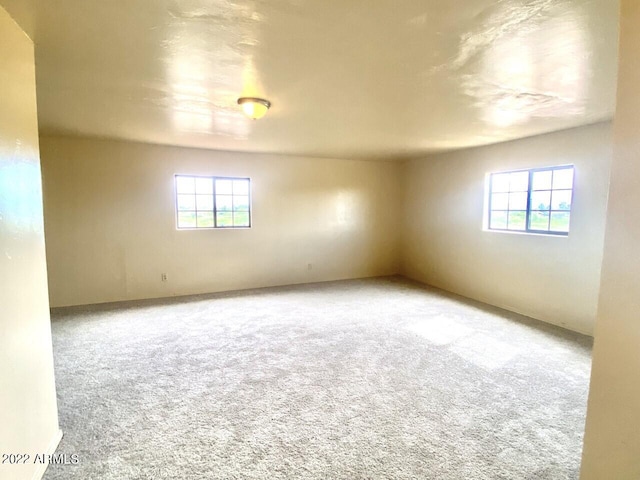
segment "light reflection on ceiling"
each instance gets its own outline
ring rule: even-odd
[[[461,75],[462,90],[475,100],[475,105],[481,110],[481,118],[489,124],[498,127],[507,127],[526,123],[535,118],[551,119],[555,118],[580,117],[585,114],[587,105],[587,88],[591,75],[587,40],[585,34],[586,29],[580,8],[565,2],[536,1],[527,7],[514,8],[512,4],[500,2],[490,8],[490,15],[474,34],[465,35],[461,45],[461,54],[453,65],[462,68],[477,55],[477,65],[473,66],[474,73]],[[483,43],[485,48],[477,49]]]
[[[300,0],[90,0],[0,0],[3,6],[25,27],[36,43],[39,120],[42,133],[81,135],[212,149],[371,159],[394,159],[509,140],[611,119],[614,112],[617,62],[618,0],[451,0],[443,3],[420,0],[346,0],[339,2],[312,2]],[[257,122],[245,118],[235,100],[243,95],[270,99],[273,105],[266,117]]]
[[[247,4],[230,3],[224,8],[218,4],[196,0],[181,2],[173,0],[168,10],[169,18],[164,44],[166,51],[165,64],[171,95],[166,105],[173,111],[173,128],[181,133],[222,136],[247,141],[250,124],[238,110],[234,97],[240,84],[247,90],[255,89],[256,75],[252,65],[251,50],[258,42],[252,35],[253,23],[260,21],[259,15]],[[217,33],[223,29],[228,33],[224,42],[218,42]],[[235,22],[235,18],[242,18],[243,22]],[[203,28],[193,28],[194,23]]]

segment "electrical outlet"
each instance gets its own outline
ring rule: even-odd
[[[168,280],[168,275],[165,273],[161,273],[161,281],[163,282],[167,282]]]
[[[312,263],[308,263],[307,268],[308,270],[312,270]]]

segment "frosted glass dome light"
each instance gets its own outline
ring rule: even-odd
[[[244,113],[250,118],[256,120],[262,118],[267,112],[271,105],[269,101],[261,98],[249,97],[242,97],[238,99],[237,103],[242,106]]]

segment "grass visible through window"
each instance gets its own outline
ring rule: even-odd
[[[533,233],[548,233],[560,235],[567,235],[569,231],[573,194],[574,166],[560,166],[555,167],[496,173],[491,174],[490,178],[489,207],[489,229],[526,232]]]
[[[211,177],[180,175],[175,175],[175,184],[177,220],[177,229],[244,228],[251,227],[250,202],[250,180],[245,178]]]

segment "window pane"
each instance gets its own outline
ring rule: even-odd
[[[181,211],[189,210],[191,211],[195,210],[195,195],[178,195],[178,210]]]
[[[234,180],[233,183],[233,194],[236,195],[248,195],[249,193],[249,180]]]
[[[526,211],[518,211],[516,212],[509,212],[508,223],[508,230],[526,230]]]
[[[491,174],[491,184],[489,214],[489,229],[505,229],[515,231],[523,231],[565,233],[569,231],[570,213],[572,204],[574,168],[565,166]]]
[[[552,213],[551,212],[550,230],[557,232],[569,232],[570,217],[570,213],[554,213],[556,212]]]
[[[531,209],[536,210],[549,210],[551,205],[551,191],[540,191],[538,192],[532,192],[531,197]]]
[[[233,199],[233,203],[234,211],[248,211],[249,209],[249,197],[247,196],[234,196]]]
[[[509,174],[492,174],[491,178],[491,182],[492,192],[509,192]]]
[[[490,212],[490,224],[489,228],[494,229],[507,229],[507,212],[495,211]]]
[[[215,186],[216,190],[216,194],[220,194],[231,195],[232,193],[232,180],[223,180],[217,179],[216,182]]]
[[[181,229],[212,228],[250,227],[250,180],[241,178],[231,178],[188,175],[176,175],[176,226]]]
[[[527,210],[527,193],[511,193],[509,196],[509,210]]]
[[[552,197],[552,210],[565,210],[569,211],[571,209],[572,195],[572,191],[568,190],[562,190],[558,191],[554,191]]]
[[[249,225],[249,212],[234,212],[233,217],[233,222],[235,227],[248,227]]]
[[[552,171],[548,170],[544,171],[533,172],[532,190],[550,190],[552,186]]]
[[[196,199],[197,211],[209,211],[213,212],[213,195],[197,195]]]
[[[230,212],[225,212],[221,213],[217,213],[217,226],[220,227],[229,227],[233,226],[233,219],[232,215],[234,215]]]
[[[549,227],[549,222],[550,214],[547,212],[539,212],[533,211],[530,215],[530,222],[529,229],[535,230],[548,231]]]
[[[518,191],[522,191],[527,192],[528,190],[529,178],[529,174],[528,170],[523,172],[511,173],[510,176],[510,191],[513,192]]]
[[[573,189],[573,178],[574,168],[567,168],[569,169],[553,170],[553,189]]]
[[[213,212],[197,212],[197,228],[214,228],[214,221]]]
[[[232,211],[233,203],[232,199],[234,198],[230,195],[216,195],[216,208],[218,212],[228,211]]]
[[[177,193],[195,193],[195,181],[194,177],[180,176],[176,176],[176,189]]]
[[[195,212],[178,212],[178,228],[196,228],[196,216]]]
[[[197,177],[195,181],[196,187],[196,193],[201,194],[213,194],[213,179],[205,177]]]
[[[497,210],[508,210],[508,205],[509,195],[506,193],[500,193],[498,194],[493,194],[492,199],[491,208]]]

